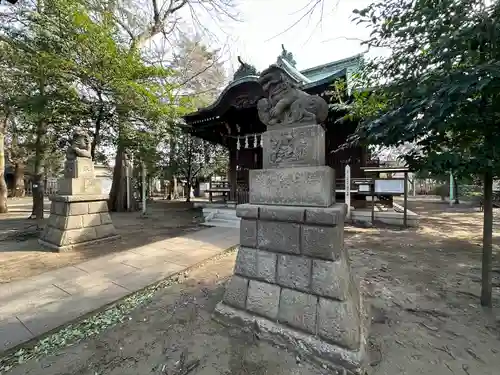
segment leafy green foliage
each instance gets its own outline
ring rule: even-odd
[[[480,0],[467,1],[463,0],[428,1],[418,0],[414,2],[390,0],[386,2],[373,4],[357,13],[357,21],[372,28],[371,39],[365,43],[371,47],[388,47],[393,51],[387,58],[380,58],[368,63],[363,79],[364,87],[377,87],[368,96],[359,97],[355,112],[363,119],[356,135],[357,140],[390,146],[411,142],[415,142],[415,148],[405,156],[407,160],[414,167],[443,171],[452,169],[461,174],[484,174],[487,170],[498,176],[500,170],[496,151],[500,142],[500,127],[496,124],[500,109],[500,65],[498,61],[500,28],[499,18],[500,7],[498,2],[486,9]]]
[[[500,176],[500,159],[498,155],[500,144],[500,1],[493,2],[490,6],[485,6],[484,0],[442,0],[438,1],[420,0],[388,0],[375,3],[357,13],[357,21],[372,29],[371,38],[365,43],[370,47],[389,47],[391,51],[388,57],[376,59],[367,65],[365,87],[374,87],[375,98],[383,98],[383,108],[379,111],[372,111],[373,106],[368,105],[369,110],[360,112],[366,115],[357,130],[354,140],[386,146],[396,146],[412,142],[416,146],[404,155],[411,167],[442,173],[452,170],[456,176],[482,176],[484,191],[483,255],[481,305],[492,306],[492,286],[491,282],[493,213],[492,208],[492,188],[494,176]],[[360,105],[369,104],[368,100],[361,100]]]
[[[5,22],[0,27],[1,36],[2,72],[0,79],[1,87],[16,87],[16,90],[6,90],[11,95],[3,97],[2,108],[14,109],[17,115],[29,120],[22,123],[35,126],[31,131],[36,135],[36,127],[42,118],[46,122],[44,134],[67,138],[75,124],[86,127],[93,133],[95,145],[116,146],[119,141],[132,152],[139,152],[139,145],[144,145],[144,141],[157,142],[159,135],[167,133],[170,120],[177,118],[191,108],[190,98],[176,98],[173,94],[175,83],[168,83],[174,73],[172,69],[148,65],[143,60],[139,51],[121,43],[119,27],[113,14],[104,9],[99,12],[84,0],[48,0],[43,2],[43,8],[36,9],[25,6],[3,17],[19,23]],[[142,136],[144,132],[155,135],[146,139]],[[44,149],[50,146],[48,140],[43,142]]]

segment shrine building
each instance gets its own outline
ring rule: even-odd
[[[259,74],[255,68],[238,58],[241,65],[234,75],[233,80],[227,85],[213,104],[189,114],[184,117],[188,130],[192,135],[227,148],[229,152],[228,185],[230,200],[239,204],[248,202],[249,169],[262,169],[262,158],[261,135],[267,128],[259,119],[257,109],[257,101],[265,96],[258,82]],[[328,117],[323,125],[325,129],[326,164],[335,170],[337,200],[344,201],[344,171],[347,164],[351,166],[351,178],[364,178],[362,167],[374,165],[370,158],[367,147],[359,146],[337,150],[356,129],[357,123],[349,120],[337,121],[345,116],[346,112],[339,109],[338,104],[349,101],[354,74],[359,70],[363,63],[363,53],[351,57],[302,70],[297,69],[292,55],[283,48],[283,52],[277,59],[276,63],[301,90],[313,95],[318,94],[326,100],[330,108]]]

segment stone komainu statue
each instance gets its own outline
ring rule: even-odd
[[[328,105],[325,100],[316,95],[310,95],[299,89],[294,84],[283,69],[276,65],[272,65],[260,74],[259,82],[262,87],[265,94],[265,98],[260,99],[257,104],[258,114],[260,119],[266,126],[271,127],[276,126],[285,127],[300,124],[318,124],[324,122],[328,115]]]
[[[70,145],[68,147],[66,153],[66,160],[74,160],[78,157],[87,158],[91,158],[91,143],[90,138],[84,130],[80,128],[74,129]]]

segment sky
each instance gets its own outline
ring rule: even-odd
[[[229,66],[236,70],[238,65],[237,56],[261,70],[273,63],[281,52],[281,43],[289,51],[293,53],[299,69],[304,69],[348,57],[366,51],[366,47],[360,45],[360,39],[367,39],[369,31],[365,28],[352,22],[353,10],[362,8],[370,4],[371,0],[323,0],[324,6],[319,5],[309,14],[311,0],[241,0],[238,8],[240,21],[215,22],[208,20],[206,27],[215,33],[221,44],[226,43],[225,52],[229,61]]]

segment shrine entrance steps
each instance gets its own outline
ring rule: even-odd
[[[203,214],[204,220],[203,225],[219,227],[236,228],[240,228],[240,219],[236,215],[236,208],[217,208],[203,207]]]

